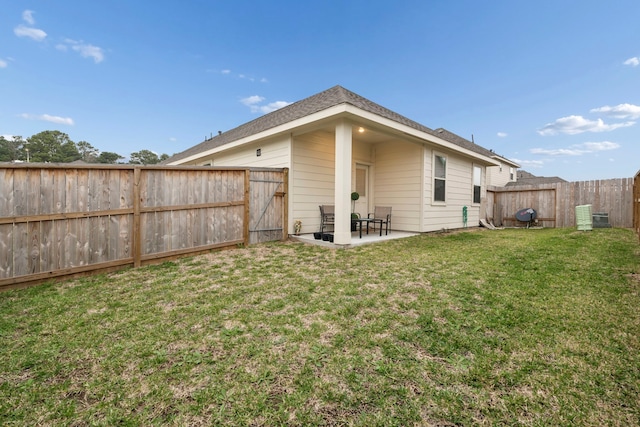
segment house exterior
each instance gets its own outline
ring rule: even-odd
[[[496,167],[491,167],[487,168],[487,182],[489,186],[496,186],[500,187],[515,184],[518,179],[517,169],[521,166],[520,165],[512,161],[500,156],[494,156],[493,158],[500,164]]]
[[[550,184],[568,182],[560,177],[544,177],[536,176],[528,172],[520,169],[517,173],[517,180],[514,182],[510,182],[504,185],[509,187],[529,185],[533,185]]]
[[[318,232],[320,221],[319,204],[335,205],[335,219],[334,244],[348,246],[351,242],[350,220],[352,210],[351,191],[358,191],[360,198],[355,204],[355,211],[366,217],[376,205],[393,207],[391,229],[415,232],[424,232],[463,227],[463,207],[467,207],[467,225],[478,225],[480,213],[480,203],[486,192],[488,168],[501,166],[492,152],[444,130],[438,132],[387,109],[340,86],[334,87],[292,104],[216,136],[171,157],[165,163],[172,165],[244,166],[289,168],[289,233],[293,235],[293,222],[302,221],[302,233]]]

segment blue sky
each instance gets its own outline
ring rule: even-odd
[[[204,0],[143,2],[127,0],[92,1],[0,0],[0,135],[20,135],[26,138],[44,130],[60,130],[76,141],[87,141],[102,151],[113,151],[125,156],[142,148],[173,155],[220,131],[228,130],[284,105],[339,85],[431,128],[445,128],[520,163],[525,170],[539,176],[558,176],[571,181],[635,176],[640,167],[640,0],[563,0],[531,2],[509,1],[332,1],[224,1]]]

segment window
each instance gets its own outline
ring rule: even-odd
[[[445,195],[446,167],[446,159],[444,156],[434,155],[434,201],[445,202]]]
[[[367,169],[364,167],[356,167],[356,180],[355,191],[359,193],[360,197],[367,197]]]
[[[481,167],[477,166],[473,166],[473,203],[480,203],[481,199],[482,172]]]
[[[513,181],[514,179],[514,169],[512,166],[510,169],[510,180]]]

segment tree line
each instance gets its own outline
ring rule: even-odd
[[[101,151],[86,141],[73,142],[66,133],[55,130],[47,130],[34,135],[25,140],[18,136],[14,136],[11,140],[0,135],[0,162],[37,162],[60,163],[69,163],[77,161],[82,161],[86,163],[92,163],[111,164],[124,163],[125,157],[115,152]],[[130,154],[128,164],[137,164],[146,165],[159,163],[169,158],[167,154],[159,155],[147,149]]]

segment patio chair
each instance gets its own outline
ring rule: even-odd
[[[372,219],[372,223],[375,231],[376,224],[380,224],[381,229],[380,233],[384,224],[385,228],[385,235],[387,235],[390,229],[391,218],[391,214],[392,208],[390,207],[375,206],[373,213],[368,213],[368,218]]]
[[[329,226],[333,229],[335,222],[335,209],[334,205],[320,205],[319,207],[321,216],[320,232],[322,236],[325,232],[325,228]]]

